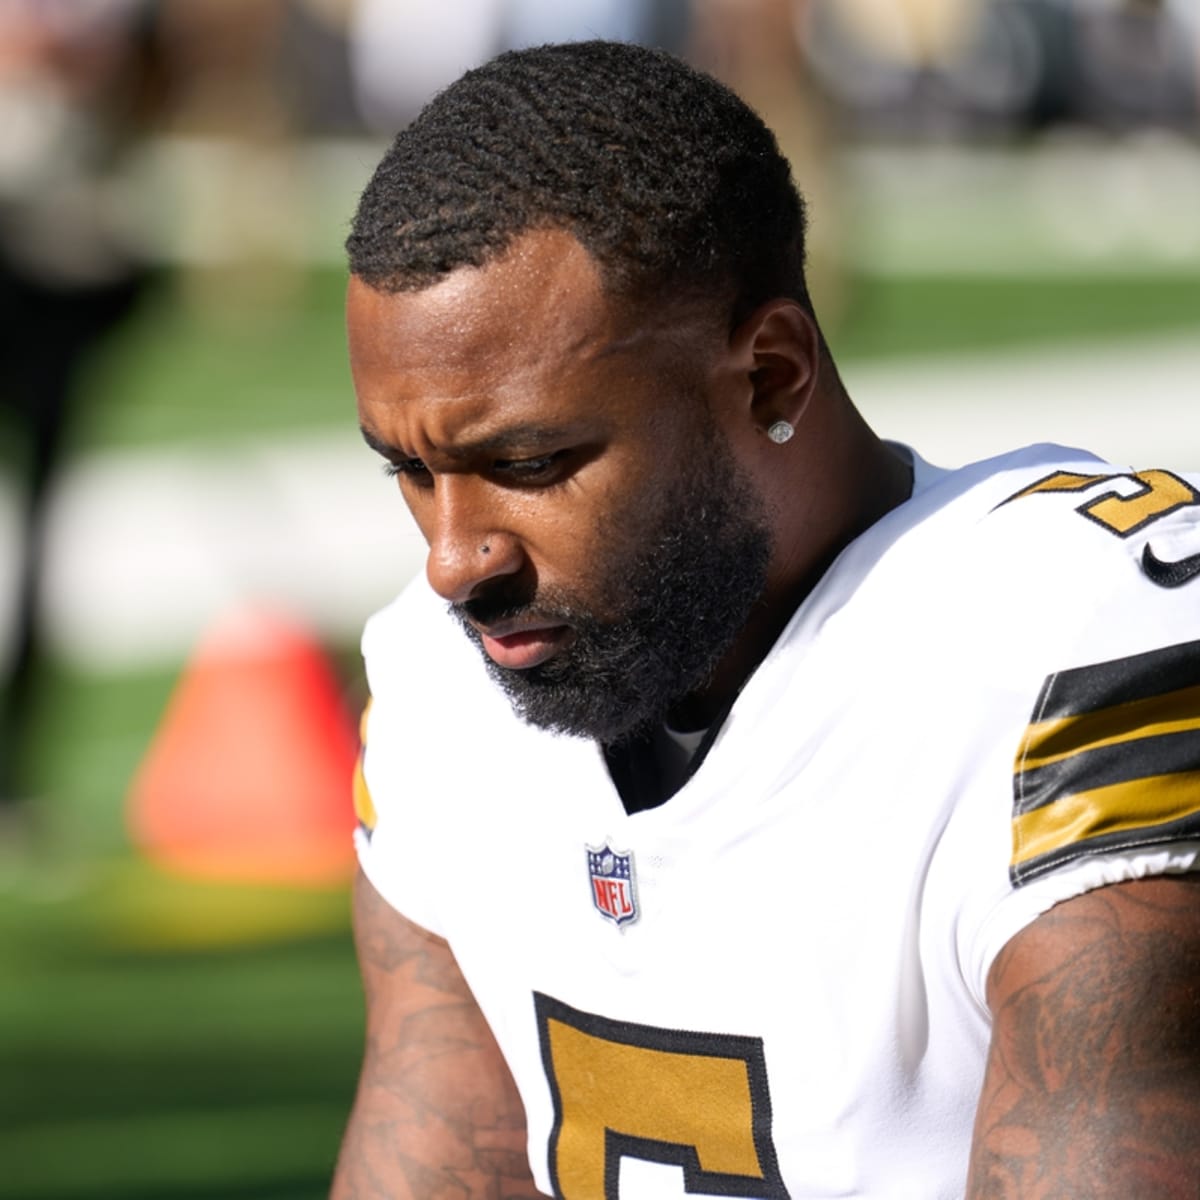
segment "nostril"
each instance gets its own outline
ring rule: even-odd
[[[478,533],[458,532],[447,524],[432,535],[426,566],[426,573],[429,583],[438,594],[452,603],[463,602],[492,580],[519,575],[523,570],[524,556],[520,543],[508,534],[485,535],[487,540],[481,541]]]

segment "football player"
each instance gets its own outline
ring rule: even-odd
[[[367,1054],[333,1189],[335,1197],[554,1196],[575,1200],[684,1196],[921,1198],[1194,1196],[1200,1107],[1200,478],[1043,445],[949,472],[871,431],[844,388],[804,284],[804,210],[770,132],[731,92],[660,52],[592,42],[506,54],[451,85],[393,143],[363,195],[349,241],[348,341],[361,425],[429,543],[426,574],[369,623],[363,642],[372,695],[356,797],[360,816],[357,939],[367,997]]]

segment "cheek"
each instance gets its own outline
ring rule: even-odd
[[[412,495],[407,494],[409,490],[397,483],[396,485],[401,501],[412,517],[427,546],[431,543],[434,533],[433,505],[425,502],[420,494]]]
[[[577,597],[592,596],[595,590],[595,578],[604,556],[604,545],[609,522],[593,505],[577,498],[566,497],[548,505],[536,518],[522,523],[522,543],[538,578],[539,587],[565,592]]]
[[[678,514],[672,511],[672,490],[666,478],[651,481],[639,490],[628,490],[617,496],[594,531],[592,556],[589,563],[593,597],[598,607],[609,617],[619,616],[625,610],[631,592],[647,585],[647,572],[656,572],[655,563],[646,559],[652,547],[661,542],[665,532],[677,522]]]
[[[651,526],[646,513],[656,514],[658,505],[652,497],[628,486],[579,489],[569,487],[523,528],[522,541],[537,578],[539,590],[565,598],[602,619],[618,615],[626,596],[628,572]]]

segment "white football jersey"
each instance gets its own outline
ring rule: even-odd
[[[531,1167],[542,1190],[569,1200],[682,1196],[960,1198],[990,1029],[984,981],[1005,941],[1053,903],[1108,882],[1200,866],[1200,477],[1116,468],[1080,452],[1042,445],[950,473],[918,463],[915,495],[845,548],[748,682],[698,770],[665,805],[627,815],[594,743],[536,730],[519,720],[441,600],[420,580],[370,622],[363,640],[372,697],[360,789],[360,862],[376,889],[407,917],[448,940],[509,1064],[527,1110]]]

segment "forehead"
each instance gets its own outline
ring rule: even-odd
[[[399,355],[414,367],[462,362],[479,368],[500,357],[512,362],[541,358],[549,348],[581,349],[580,344],[610,323],[600,273],[592,257],[569,235],[555,231],[529,234],[517,239],[503,255],[480,268],[462,267],[434,285],[414,292],[380,292],[352,277],[348,292],[348,322],[355,357],[381,354],[392,360]]]
[[[523,234],[503,255],[481,268],[460,268],[435,285],[417,292],[383,293],[352,277],[347,294],[347,320],[351,366],[366,424],[385,413],[394,418],[420,410],[425,419],[435,412],[463,428],[502,419],[518,410],[521,420],[591,391],[619,391],[620,381],[694,370],[717,325],[708,315],[678,306],[635,305],[606,292],[600,266],[573,236],[554,230]]]

